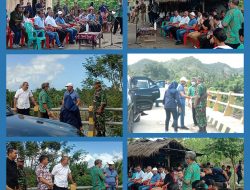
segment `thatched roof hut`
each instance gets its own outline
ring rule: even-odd
[[[128,166],[130,167],[134,167],[137,165],[144,167],[148,166],[157,167],[161,166],[166,167],[166,166],[171,167],[176,167],[185,162],[185,152],[189,150],[191,150],[186,148],[182,145],[182,144],[177,141],[173,139],[159,139],[155,141],[152,141],[148,139],[142,139],[128,144]],[[202,154],[197,153],[198,156]]]

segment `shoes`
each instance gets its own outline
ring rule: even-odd
[[[17,44],[13,44],[13,49],[21,48],[21,46]]]
[[[68,43],[70,44],[75,44],[75,42],[73,41],[71,42]]]
[[[65,46],[61,45],[57,47],[60,49],[63,49],[64,47]]]
[[[176,41],[175,45],[179,45],[184,43],[181,41]]]
[[[144,111],[143,113],[142,111],[141,116],[148,115],[148,113],[147,115]]]
[[[185,126],[181,127],[180,128],[180,129],[184,129],[189,130],[189,128]]]

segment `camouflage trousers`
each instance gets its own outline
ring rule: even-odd
[[[95,136],[105,136],[106,129],[105,128],[105,115],[106,114],[102,113],[100,115],[96,113],[94,113],[94,116],[95,128],[97,132],[97,135]]]
[[[207,126],[206,110],[206,106],[205,106],[201,104],[200,104],[195,108],[196,116],[196,120],[199,128],[203,128]]]

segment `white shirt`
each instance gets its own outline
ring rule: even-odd
[[[16,107],[19,109],[26,109],[30,108],[30,102],[29,98],[32,97],[33,97],[33,95],[31,91],[27,90],[25,91],[21,88],[17,90],[14,97],[17,99],[17,103]]]
[[[28,22],[32,23],[32,21],[27,17],[23,16],[24,23]]]
[[[182,18],[179,14],[178,16],[174,16],[173,21],[173,23],[176,23],[181,21]]]
[[[187,15],[186,17],[182,17],[180,22],[179,25],[180,26],[186,24],[188,24],[190,20],[190,19]]]
[[[227,45],[222,45],[224,46],[218,46],[213,49],[233,49],[233,48]]]
[[[45,24],[48,25],[50,25],[54,27],[57,27],[57,25],[54,18],[48,15],[45,20]]]
[[[160,173],[161,179],[162,180],[164,181],[166,175],[165,172],[161,172],[163,173]]]
[[[59,187],[66,188],[68,187],[68,176],[71,172],[71,171],[68,165],[67,166],[63,166],[60,162],[59,164],[55,165],[51,173],[54,177],[54,184]]]
[[[142,182],[146,181],[152,178],[153,174],[152,172],[146,172],[148,173],[144,173],[143,177]]]
[[[141,170],[140,172],[136,172],[136,176],[135,179],[138,179],[143,178],[144,172]]]

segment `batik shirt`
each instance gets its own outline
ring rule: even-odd
[[[51,173],[50,173],[48,168],[42,164],[39,164],[36,169],[36,173],[38,184],[38,190],[47,190],[50,188],[45,184],[40,182],[39,178],[41,178],[41,177],[47,180],[51,183],[52,183],[52,177]]]

